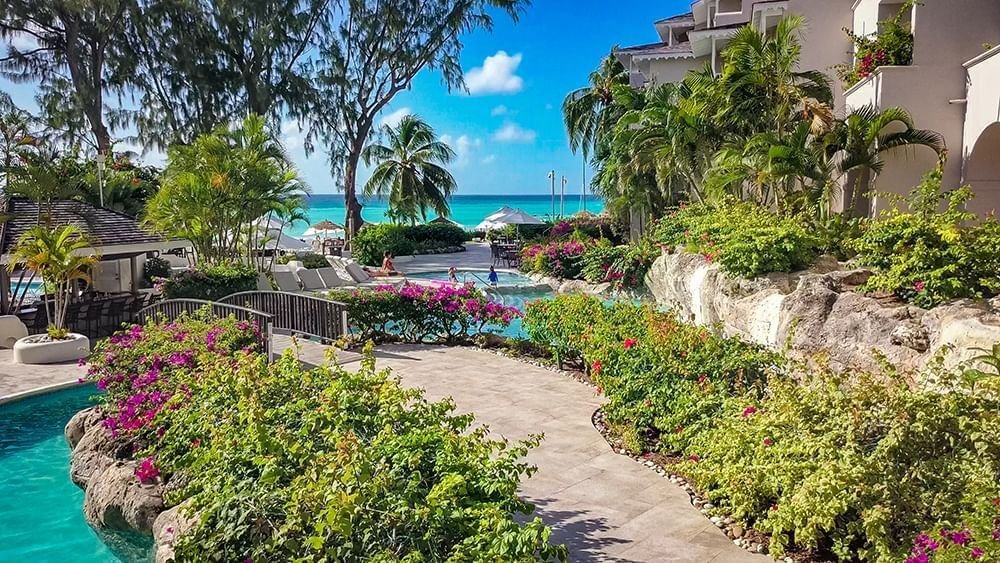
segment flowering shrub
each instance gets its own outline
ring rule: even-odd
[[[909,66],[913,60],[914,38],[908,22],[904,20],[915,2],[911,0],[906,0],[892,19],[879,22],[877,34],[858,35],[849,30],[845,30],[855,47],[855,59],[853,65],[841,65],[836,68],[845,84],[849,87],[867,78],[881,66]]]
[[[581,275],[590,283],[610,283],[613,289],[620,290],[634,289],[643,286],[645,276],[655,259],[659,255],[659,251],[647,241],[637,244],[613,246],[605,238],[586,250],[582,260],[583,264]]]
[[[578,353],[607,398],[605,410],[609,424],[633,451],[672,454],[682,461],[675,467],[708,495],[712,502],[741,521],[772,534],[771,551],[777,555],[794,546],[818,550],[820,556],[848,560],[893,561],[958,561],[998,559],[1000,541],[993,541],[1000,524],[1000,443],[1000,345],[978,360],[991,368],[946,370],[935,364],[912,387],[910,378],[887,367],[883,374],[833,373],[824,369],[790,368],[776,355],[736,340],[721,338],[701,328],[682,324],[670,315],[626,304],[603,308],[560,297],[551,302],[529,305],[524,323],[535,342]],[[569,329],[551,326],[569,318]]]
[[[427,402],[419,390],[404,389],[388,371],[376,371],[372,348],[367,348],[357,373],[332,365],[306,371],[291,351],[274,363],[250,349],[236,348],[248,334],[229,320],[216,325],[196,318],[130,331],[94,354],[95,377],[111,382],[105,408],[117,410],[117,398],[125,394],[124,382],[136,379],[136,369],[123,361],[124,356],[160,358],[162,364],[156,380],[157,390],[170,396],[167,407],[155,412],[144,428],[152,431],[136,453],[136,479],[163,481],[167,506],[186,502],[197,514],[195,527],[176,539],[175,561],[273,561],[454,560],[487,561],[566,560],[566,548],[549,544],[550,530],[538,519],[522,518],[534,509],[516,495],[520,479],[534,471],[522,459],[538,442],[537,436],[515,444],[489,439],[484,428],[474,428],[472,415],[456,415],[451,401]],[[183,354],[196,335],[215,334],[214,353],[207,345]],[[145,352],[129,352],[128,342]]]
[[[438,286],[406,285],[398,288],[390,285],[377,287],[373,290],[335,290],[328,294],[331,299],[348,304],[348,316],[359,340],[422,342],[453,342],[469,336],[503,329],[522,314],[518,309],[493,302],[481,291],[469,285],[457,286],[442,284]]]
[[[469,236],[462,228],[455,225],[445,224],[430,224],[412,226],[387,223],[383,224],[370,224],[361,229],[352,240],[352,257],[360,263],[372,266],[380,265],[385,251],[389,251],[395,256],[422,254],[453,249],[460,249]]]
[[[702,254],[707,262],[719,262],[728,273],[739,277],[750,278],[773,272],[790,272],[808,267],[815,258],[820,241],[807,229],[805,220],[779,215],[753,203],[728,200],[716,207],[693,205],[682,208],[661,219],[655,226],[653,237],[655,242],[670,246],[684,246],[688,251]]]
[[[161,282],[160,288],[166,299],[187,298],[212,301],[236,293],[255,290],[257,282],[257,273],[254,268],[244,265],[217,265],[205,269],[189,268]]]
[[[857,250],[859,263],[873,268],[874,273],[862,290],[891,292],[900,298],[927,309],[950,299],[963,297],[980,298],[1000,294],[1000,223],[992,216],[976,223],[976,216],[965,211],[965,204],[974,196],[968,187],[948,192],[941,192],[942,171],[940,167],[930,173],[905,203],[906,211],[895,208],[884,213],[850,244]]]
[[[523,249],[521,269],[528,272],[535,272],[563,279],[575,279],[580,277],[582,266],[582,258],[587,248],[584,243],[574,240],[566,241],[553,241],[543,244],[534,244]]]

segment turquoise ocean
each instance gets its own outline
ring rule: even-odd
[[[506,205],[515,208],[519,208],[543,221],[552,217],[552,200],[550,195],[456,195],[450,199],[451,213],[450,219],[469,229],[473,228],[489,215]],[[289,229],[289,234],[294,237],[298,237],[312,224],[327,220],[340,224],[344,224],[345,214],[344,197],[339,194],[311,195],[307,200],[307,222],[298,222]],[[600,213],[604,208],[603,202],[594,195],[588,194],[584,205],[581,201],[580,194],[567,195],[564,202],[564,215],[568,216],[584,209],[593,213]],[[366,222],[380,223],[388,222],[386,201],[372,198],[363,200],[362,216]],[[556,216],[560,214],[560,200],[556,197]],[[428,220],[435,218],[435,214],[428,214]]]

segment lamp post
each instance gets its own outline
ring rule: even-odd
[[[551,183],[551,216],[554,220],[556,214],[555,197],[555,171],[551,170],[548,175]]]
[[[565,214],[565,189],[567,184],[567,180],[566,176],[562,176],[561,182],[560,205],[560,217],[563,217]]]
[[[100,206],[104,208],[104,197],[103,193],[104,181],[104,175],[106,156],[104,153],[99,152],[96,157],[97,173],[99,189],[99,196]]]

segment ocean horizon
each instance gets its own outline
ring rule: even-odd
[[[480,195],[454,195],[449,201],[451,209],[450,219],[468,229],[475,227],[487,216],[505,205],[522,210],[542,220],[547,220],[553,216],[551,195],[524,194]],[[307,197],[306,222],[297,222],[288,228],[288,234],[298,238],[311,225],[324,220],[329,220],[342,225],[345,218],[344,196],[340,194],[314,194]],[[558,195],[555,201],[555,216],[570,216],[584,209],[595,214],[604,211],[604,202],[596,195],[588,194],[584,205],[579,194],[566,195],[562,210]],[[387,201],[380,198],[360,198],[363,206],[362,217],[366,222],[377,223],[389,222]],[[429,212],[428,220],[434,219],[437,215]]]

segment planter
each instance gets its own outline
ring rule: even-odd
[[[48,364],[75,361],[88,356],[90,352],[90,342],[86,336],[71,332],[65,340],[52,340],[46,335],[42,334],[28,336],[20,339],[14,344],[12,360],[14,363],[29,364]]]

